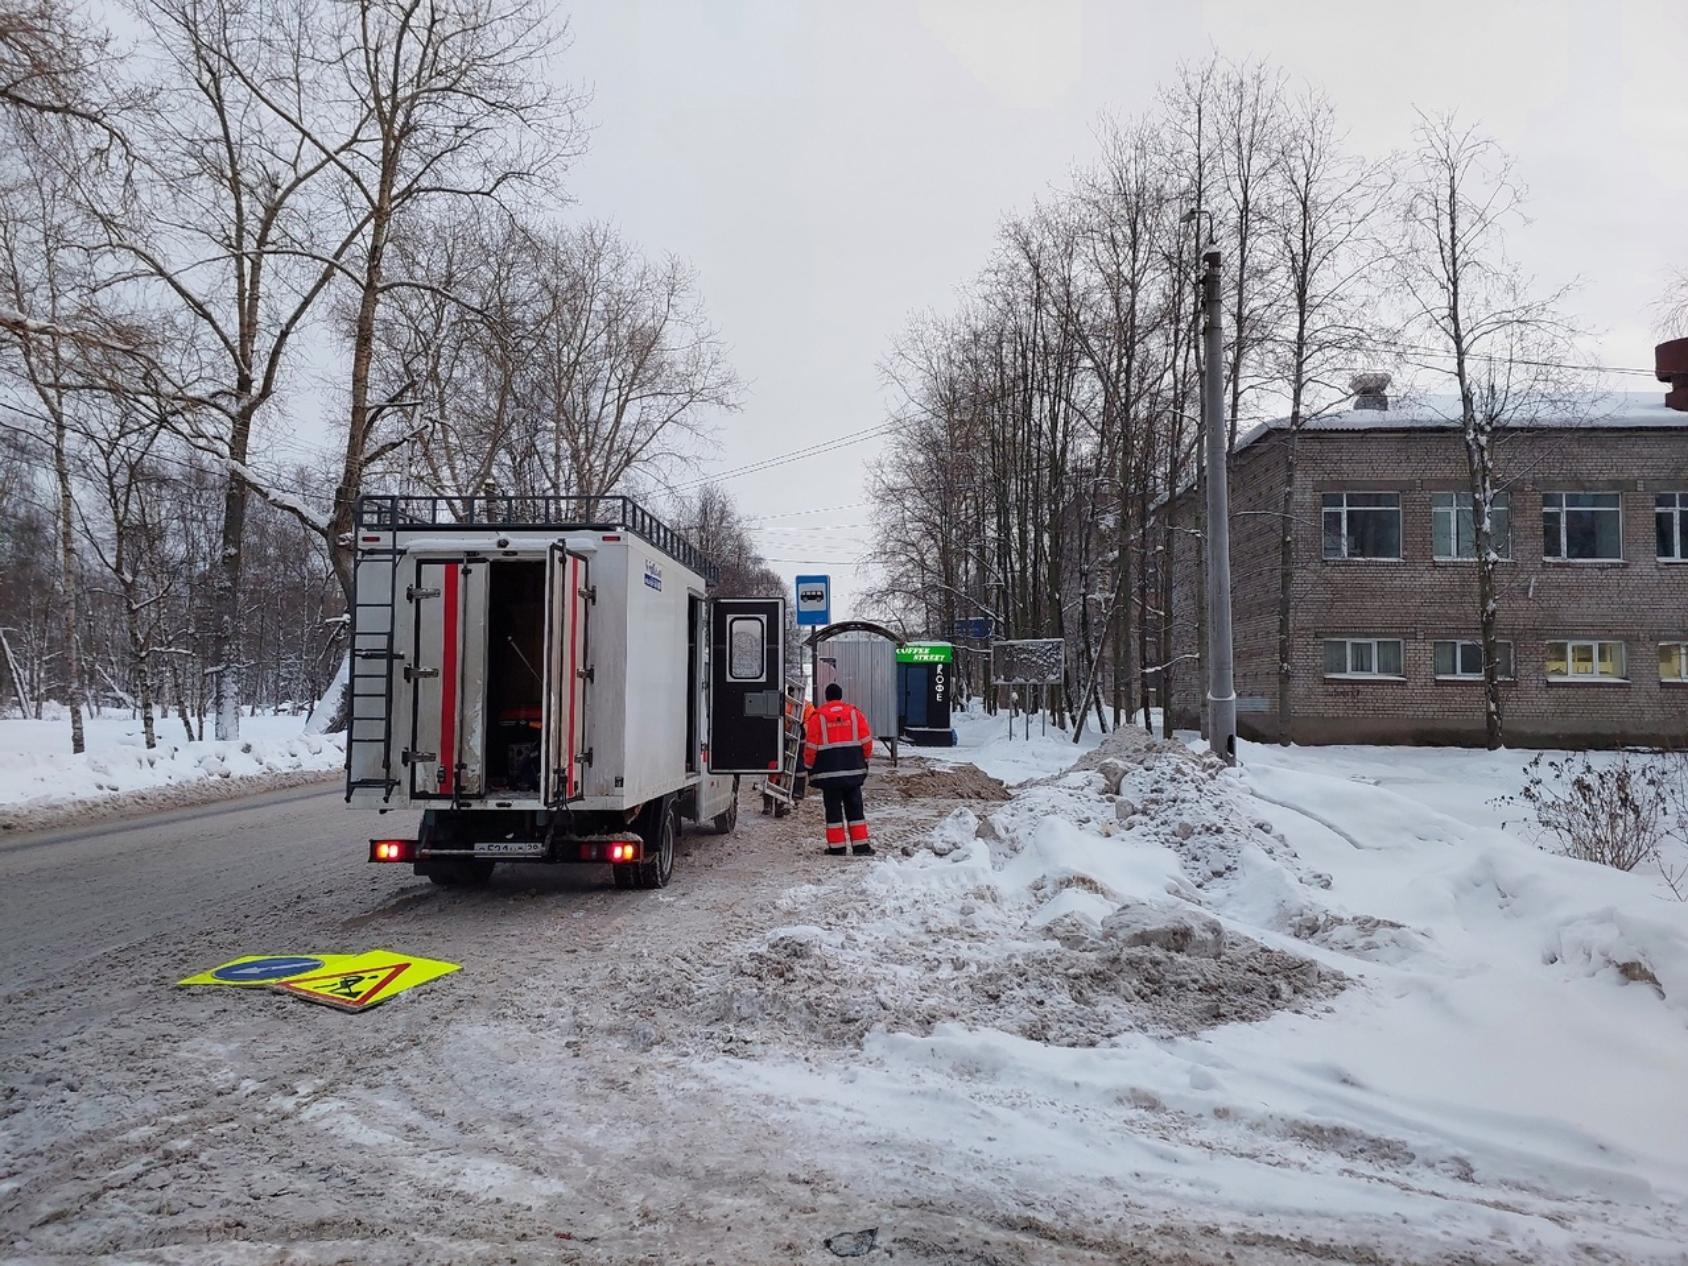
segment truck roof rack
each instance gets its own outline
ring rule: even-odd
[[[395,530],[436,527],[523,530],[623,530],[631,532],[713,583],[719,582],[719,569],[691,542],[627,496],[536,495],[428,496],[366,494],[357,499],[354,522],[358,529]]]

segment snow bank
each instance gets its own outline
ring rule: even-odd
[[[1333,1237],[1387,1254],[1463,1253],[1476,1259],[1680,1261],[1688,1224],[1688,907],[1662,901],[1650,880],[1548,855],[1473,808],[1485,753],[1444,764],[1445,799],[1427,770],[1408,771],[1393,749],[1318,761],[1290,749],[1236,770],[1130,730],[1110,738],[1067,773],[1022,787],[1010,803],[956,809],[908,856],[876,864],[863,883],[864,908],[847,912],[823,935],[786,936],[765,946],[741,985],[737,1018],[769,1035],[773,1061],[716,1064],[715,1074],[827,1133],[843,1130],[956,1183],[1013,1192],[1022,1209],[1073,1211],[1074,1192],[1151,1217],[1205,1220],[1238,1233]],[[831,1043],[860,1047],[855,1063],[788,1055]],[[997,774],[985,743],[960,753]],[[1413,782],[1414,795],[1386,785],[1386,770]]]
[[[1037,717],[1032,718],[1030,738],[1026,737],[1024,716],[1013,717],[1013,733],[1007,712],[988,716],[976,702],[964,710],[956,711],[951,720],[959,741],[954,748],[913,748],[921,756],[939,764],[971,763],[989,775],[1011,785],[1054,775],[1066,770],[1080,754],[1092,750],[1102,738],[1091,725],[1075,746],[1069,732],[1041,728]]]
[[[283,782],[334,771],[344,765],[343,735],[304,735],[302,717],[262,716],[242,718],[243,739],[231,742],[180,740],[181,726],[172,718],[159,719],[159,745],[146,750],[138,720],[96,716],[85,723],[86,749],[80,756],[70,752],[68,721],[0,720],[0,827],[23,828],[54,825],[58,812],[69,814],[120,801],[171,803],[174,792],[210,795],[220,782],[256,790],[255,779]]]

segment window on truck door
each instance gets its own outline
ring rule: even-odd
[[[746,615],[729,617],[727,629],[728,653],[727,675],[731,681],[762,681],[766,673],[765,623],[763,617]]]

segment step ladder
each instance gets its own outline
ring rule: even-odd
[[[803,719],[805,690],[802,681],[788,681],[785,686],[783,707],[784,731],[780,770],[757,784],[755,788],[763,797],[763,813],[781,817],[787,816],[794,804],[805,796],[807,778],[798,774],[805,737]]]
[[[358,550],[353,563],[353,600],[351,620],[346,800],[358,789],[379,789],[385,802],[400,783],[392,774],[393,692],[396,662],[403,656],[395,652],[396,604],[401,549]],[[380,773],[354,778],[354,770],[368,770],[372,762]]]

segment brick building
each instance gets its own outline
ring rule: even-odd
[[[1577,419],[1548,418],[1502,432],[1494,450],[1506,504],[1496,510],[1498,635],[1505,739],[1512,745],[1597,745],[1621,742],[1680,742],[1688,737],[1688,392],[1672,393],[1675,409],[1654,392],[1591,397],[1568,409]],[[1296,434],[1292,513],[1296,560],[1291,582],[1287,732],[1296,742],[1483,742],[1482,662],[1466,461],[1455,401],[1391,402],[1385,375],[1357,379],[1356,407],[1308,422]],[[1274,421],[1240,437],[1231,472],[1233,606],[1239,732],[1246,738],[1279,738],[1279,530],[1291,439],[1285,423]],[[1177,725],[1196,725],[1205,687],[1198,667],[1200,539],[1182,531],[1175,546],[1173,709]],[[1173,503],[1175,518],[1190,522],[1200,498],[1189,493]]]

